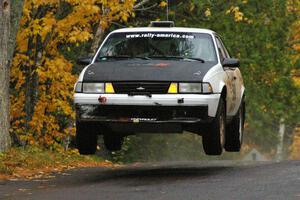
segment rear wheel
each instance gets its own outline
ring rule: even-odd
[[[215,118],[211,124],[210,123],[208,131],[207,133],[203,135],[202,139],[203,147],[204,150],[207,155],[221,155],[223,150],[223,147],[225,143],[225,136],[226,116],[226,109],[225,102],[222,98],[220,100],[217,113]]]
[[[105,146],[107,150],[112,151],[117,151],[121,150],[123,142],[123,137],[115,133],[110,133],[112,134],[105,134],[103,137]]]
[[[245,103],[243,99],[242,102],[238,111],[238,112],[231,122],[226,126],[226,135],[225,150],[229,152],[239,152],[241,148],[243,139],[244,126],[245,114]]]
[[[97,146],[97,135],[95,132],[95,130],[90,130],[90,129],[86,124],[76,121],[76,146],[80,154],[84,155],[95,154]]]

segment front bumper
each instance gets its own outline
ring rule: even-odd
[[[121,106],[109,105],[76,105],[76,112],[78,121],[103,122],[115,122],[148,123],[186,123],[207,122],[212,119],[208,116],[208,106],[144,106],[139,106],[125,105]]]
[[[220,95],[221,94],[209,94],[205,95],[201,94],[168,94],[152,95],[151,97],[145,96],[129,96],[125,94],[94,94],[76,93],[74,96],[75,105],[76,105],[77,120],[84,121],[113,122],[130,122],[161,123],[165,122],[186,123],[204,122],[215,116],[217,111]],[[99,97],[105,98],[105,102],[99,103]]]

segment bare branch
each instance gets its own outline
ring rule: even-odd
[[[124,28],[128,27],[126,26],[116,22],[111,22],[111,24],[114,24],[120,27]]]
[[[151,0],[142,0],[142,1],[136,4],[133,8],[133,9],[137,9],[141,7],[145,4],[149,2]]]
[[[144,11],[149,10],[157,6],[157,3],[154,4],[148,7],[142,8],[134,9],[134,11]]]

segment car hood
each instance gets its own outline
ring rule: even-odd
[[[116,61],[105,61],[99,62],[92,64],[87,68],[83,77],[83,82],[101,82],[110,81],[108,82],[117,81],[176,81],[201,81],[205,75],[211,68],[217,64],[216,62],[207,62],[203,63],[199,61],[169,60],[118,60]]]

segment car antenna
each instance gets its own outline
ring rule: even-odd
[[[169,21],[169,0],[167,0],[167,5],[166,9],[167,21]]]

